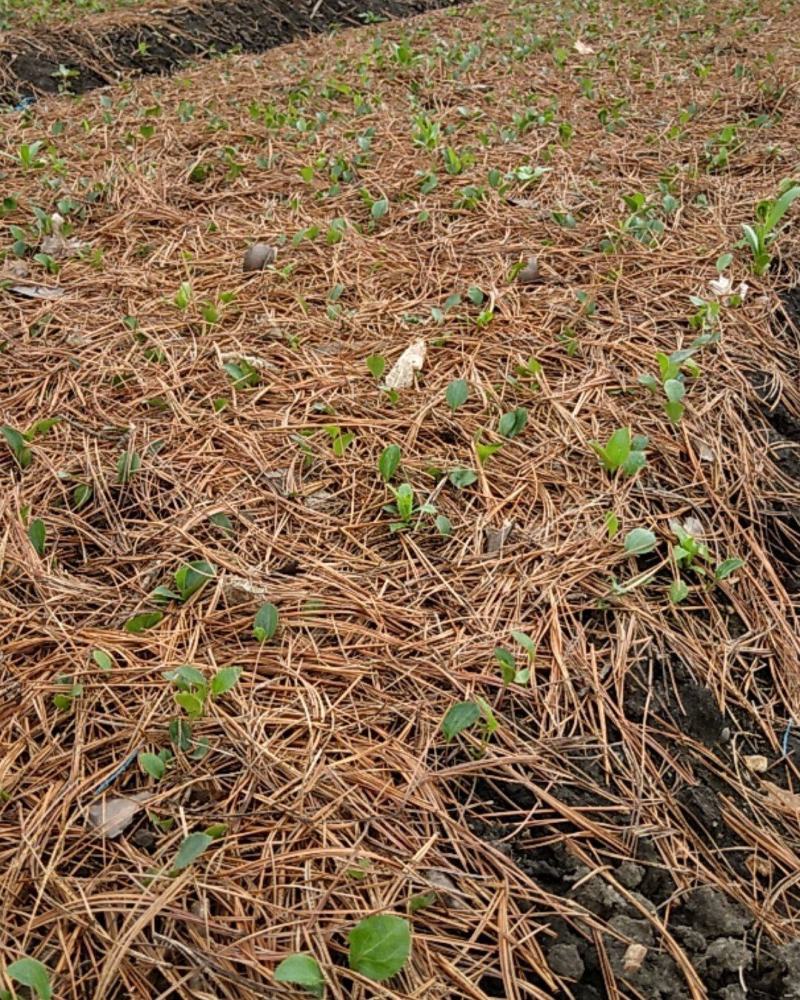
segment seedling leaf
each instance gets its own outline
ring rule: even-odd
[[[184,869],[194,862],[207,848],[212,842],[214,838],[205,833],[198,832],[190,834],[182,841],[175,858],[171,872],[176,873]]]
[[[107,671],[112,669],[114,665],[114,661],[111,655],[103,649],[95,649],[92,653],[92,659],[100,669]]]
[[[33,990],[41,1000],[51,1000],[52,992],[48,971],[42,963],[35,959],[25,957],[9,965],[6,971],[9,978]]]
[[[152,612],[144,612],[133,616],[127,620],[124,626],[125,631],[134,634],[138,634],[155,626],[163,619],[163,612],[159,611]]]
[[[350,932],[348,939],[350,948],[348,959],[350,968],[377,982],[389,979],[402,969],[409,957],[411,949],[411,932],[409,922],[403,918],[392,915],[376,915],[364,919]]]
[[[162,758],[155,754],[146,752],[138,754],[138,762],[141,769],[146,773],[156,780],[160,780],[164,775],[166,767],[165,763]]]
[[[477,704],[471,701],[464,701],[455,704],[448,710],[441,723],[441,729],[448,742],[461,732],[475,724],[480,716],[480,710]]]
[[[270,640],[274,635],[277,629],[279,617],[277,608],[272,603],[265,603],[259,608],[254,620],[253,635],[260,642],[264,642]]]
[[[393,444],[387,446],[381,454],[378,464],[379,473],[384,482],[389,482],[396,472],[401,460],[401,448],[397,445]]]
[[[302,954],[294,954],[283,960],[275,970],[274,977],[276,982],[289,983],[301,986],[315,997],[324,997],[324,979],[319,964],[313,956]]]
[[[737,558],[728,558],[717,566],[714,573],[715,580],[720,581],[727,579],[731,574],[745,565],[744,560]]]
[[[648,529],[640,528],[636,528],[626,534],[624,541],[624,548],[626,553],[630,555],[636,556],[650,552],[656,547],[656,537],[654,533]]]
[[[453,412],[466,402],[469,394],[469,390],[468,383],[463,379],[459,379],[451,382],[446,391],[446,400],[449,407]]]
[[[212,696],[219,696],[231,690],[237,683],[242,673],[242,668],[234,666],[219,670],[212,678],[210,689]]]

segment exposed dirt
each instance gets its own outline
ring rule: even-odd
[[[79,19],[75,24],[36,28],[35,32],[14,31],[0,34],[0,103],[13,103],[27,96],[59,92],[60,88],[76,95],[119,80],[123,75],[168,73],[191,59],[227,51],[258,52],[337,25],[351,25],[382,18],[400,18],[451,5],[450,0],[322,0],[318,3],[209,2],[154,9],[138,8],[132,11]],[[58,74],[61,66],[78,74],[65,79]]]

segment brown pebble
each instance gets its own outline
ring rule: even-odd
[[[266,266],[273,263],[276,258],[276,248],[267,244],[258,242],[250,246],[245,253],[243,264],[243,271],[246,272],[261,270]]]
[[[536,283],[539,279],[538,263],[535,256],[531,256],[528,260],[526,266],[519,271],[517,275],[517,281],[522,284],[529,284]]]

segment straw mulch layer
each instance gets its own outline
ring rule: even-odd
[[[1,422],[21,431],[51,416],[61,421],[33,438],[24,470],[2,445],[0,869],[1,966],[28,954],[47,965],[59,998],[286,996],[271,974],[293,950],[316,955],[334,998],[721,998],[794,996],[800,963],[800,775],[793,729],[798,707],[798,444],[797,203],[788,213],[767,274],[752,277],[747,250],[733,248],[759,202],[800,171],[800,111],[791,14],[728,4],[695,18],[603,4],[595,16],[496,3],[296,44],[259,58],[224,58],[183,77],[42,104],[23,118],[5,117],[4,220],[30,248],[1,265],[6,284],[60,286],[63,297],[42,301],[0,291]],[[406,914],[411,896],[434,893],[414,915],[411,961],[380,987],[347,969],[347,933],[368,913]],[[175,746],[176,686],[163,674],[188,663],[205,673],[239,665],[239,683],[205,703],[186,751],[209,746],[201,760]],[[704,331],[691,295],[721,307],[704,309],[713,338],[694,357],[679,425],[636,379]],[[389,443],[403,449],[397,476],[452,523],[450,538],[424,512],[395,534],[377,458]],[[672,604],[674,519],[707,545],[711,568],[732,557],[744,563],[719,584],[685,568],[686,599]],[[649,437],[646,467],[632,477],[606,473],[588,443],[624,426]],[[375,354],[392,363],[420,337],[428,351],[415,385],[387,394],[364,363]],[[36,213],[57,210],[74,225],[57,274],[37,260]],[[478,698],[491,706],[499,728],[485,739],[478,723],[447,743],[440,722],[454,702]],[[152,796],[116,839],[91,825],[89,808],[137,792]],[[192,559],[212,563],[215,578],[184,602],[150,597]],[[503,685],[493,649],[506,646],[526,666],[512,628],[538,644],[529,684]],[[226,830],[186,869],[167,875],[184,837],[222,823]],[[727,275],[750,286],[742,305],[714,296],[715,260],[733,249]],[[275,266],[243,275],[242,253],[255,238],[278,246]],[[252,636],[254,615],[266,601],[279,609],[279,631],[262,644]],[[158,782],[130,758],[169,749],[175,754]],[[634,558],[622,542],[637,527],[655,533],[655,549]],[[524,406],[529,419],[515,438],[498,434],[500,415]],[[468,400],[451,411],[444,393],[454,379],[468,381]],[[536,253],[540,281],[522,285],[512,271]],[[162,610],[163,619],[139,633],[124,630],[132,616]],[[650,199],[639,224],[621,198],[640,192]],[[445,476],[456,468],[475,472],[460,490]],[[728,163],[711,161],[729,124]],[[503,444],[480,464],[476,445]]]
[[[62,93],[83,93],[133,74],[156,74],[171,71],[198,57],[231,51],[258,52],[337,25],[361,24],[370,19],[403,18],[446,5],[440,0],[305,0],[299,3],[199,0],[187,3],[135,6],[130,11],[115,11],[32,28],[20,27],[0,34],[0,103],[15,103],[22,96]]]

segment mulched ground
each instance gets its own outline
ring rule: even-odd
[[[324,0],[290,4],[281,2],[202,2],[150,5],[28,29],[22,28],[0,34],[0,104],[16,104],[20,99],[50,93],[82,93],[135,74],[160,74],[186,66],[191,59],[232,51],[257,52],[339,25],[353,25],[386,18],[402,18],[447,5],[445,0]]]
[[[735,242],[785,178],[800,177],[800,113],[792,15],[772,4],[668,14],[604,4],[593,14],[490,3],[298,42],[258,57],[224,57],[170,79],[153,78],[7,115],[2,197],[5,258],[0,269],[0,415],[20,432],[51,416],[61,421],[32,439],[26,468],[0,449],[0,719],[0,965],[29,954],[48,965],[57,997],[274,997],[274,966],[293,950],[315,954],[334,998],[746,998],[796,996],[800,972],[798,705],[799,438],[798,201],[760,279]],[[379,988],[346,968],[346,933],[367,913],[406,913],[410,897],[431,891],[436,901],[413,914],[413,957],[401,974]],[[208,704],[192,731],[209,751],[196,760],[175,743],[175,685],[162,674],[188,662],[206,674],[237,664],[240,683]],[[695,298],[722,305],[686,382],[685,413],[677,426],[637,378],[702,332]],[[423,514],[410,532],[392,532],[377,458],[389,443],[402,447],[399,476],[452,523],[448,538]],[[718,585],[686,570],[687,599],[671,603],[673,520],[689,523],[717,563],[736,556],[745,564]],[[589,443],[625,426],[649,437],[647,465],[632,479],[604,472]],[[428,353],[412,387],[385,393],[365,362],[383,355],[387,369],[419,337]],[[117,839],[91,826],[90,806],[139,791],[153,796]],[[476,727],[446,742],[440,722],[457,700],[489,702],[499,726],[487,740]],[[529,684],[504,687],[493,649],[516,650],[512,628],[538,644]],[[185,602],[152,599],[185,562],[203,559],[215,567],[214,580]],[[165,874],[186,834],[226,824],[206,853],[174,878]],[[35,260],[54,210],[70,222],[74,256]],[[732,283],[750,285],[741,306],[711,291],[717,258],[730,250]],[[256,238],[278,247],[274,267],[244,275],[241,256]],[[265,644],[252,638],[253,616],[264,601],[277,606],[281,626]],[[635,527],[654,532],[657,548],[634,559],[621,541]],[[138,767],[137,753],[175,753],[159,782]],[[513,439],[497,433],[500,416],[524,406],[528,423]],[[63,288],[61,298],[23,299],[10,285]],[[467,402],[451,411],[444,394],[455,378],[469,382]],[[131,616],[161,610],[164,618],[143,632],[125,631]],[[523,286],[513,272],[534,253],[540,281]],[[727,163],[714,162],[725,126],[735,125]],[[120,456],[136,453],[140,466],[120,483]],[[476,479],[459,490],[444,473],[472,469]],[[643,224],[622,196],[647,195]],[[476,445],[503,445],[481,463]]]

